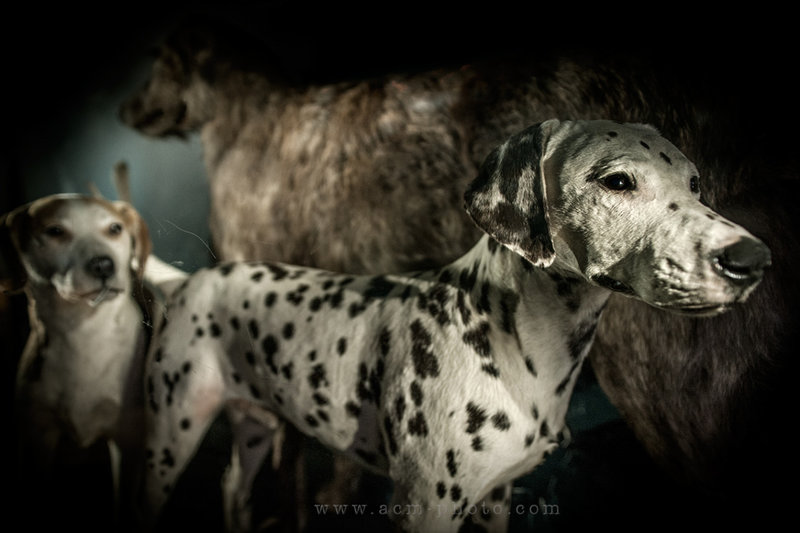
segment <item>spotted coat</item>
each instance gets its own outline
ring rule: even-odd
[[[470,509],[498,487],[531,470],[558,445],[571,392],[609,295],[616,290],[659,306],[691,312],[720,312],[745,297],[758,281],[765,263],[754,264],[746,282],[718,270],[707,251],[746,247],[763,260],[766,248],[741,228],[712,213],[697,200],[695,167],[650,128],[605,122],[569,123],[550,121],[520,133],[492,153],[465,196],[467,212],[486,233],[468,253],[442,268],[400,275],[356,276],[276,263],[230,263],[197,272],[173,295],[165,328],[148,366],[149,432],[147,491],[152,511],[161,508],[218,410],[247,404],[277,413],[308,435],[394,480],[393,503],[421,510],[396,516],[411,531],[455,531]],[[692,228],[699,236],[671,229],[676,218],[641,227],[624,216],[634,207],[673,213],[672,204],[680,205],[685,215],[705,222]],[[654,256],[671,267],[685,265],[677,279],[660,278],[661,270],[640,268]],[[619,236],[618,243],[591,242],[604,234]],[[694,291],[688,298],[680,289],[686,278]],[[662,241],[663,231],[674,238]]]

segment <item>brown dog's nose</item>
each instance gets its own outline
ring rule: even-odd
[[[744,285],[752,283],[760,279],[763,275],[764,269],[771,264],[771,252],[764,244],[759,241],[749,238],[743,238],[735,243],[719,251],[713,258],[714,264],[718,273],[733,283]]]
[[[101,280],[105,280],[111,277],[114,273],[115,267],[113,259],[108,256],[95,256],[90,259],[85,266],[86,271],[92,276]]]

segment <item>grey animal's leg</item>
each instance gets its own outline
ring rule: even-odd
[[[249,531],[253,529],[251,503],[250,499],[253,481],[271,449],[273,453],[272,467],[276,469],[280,459],[280,451],[283,429],[278,417],[270,412],[251,405],[240,409],[229,404],[228,411],[232,426],[233,440],[231,461],[222,483],[225,522],[228,531]]]

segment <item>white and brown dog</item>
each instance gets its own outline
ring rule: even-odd
[[[142,427],[141,406],[141,374],[148,337],[147,315],[141,304],[143,268],[152,247],[145,222],[131,205],[91,196],[61,194],[45,197],[15,209],[0,220],[3,259],[13,271],[4,290],[24,289],[28,298],[31,332],[18,366],[16,402],[21,467],[26,487],[37,492],[50,483],[60,449],[85,449],[101,439],[109,444],[114,489],[129,488],[138,469],[134,465],[141,452]],[[126,497],[123,493],[116,492],[114,497]]]

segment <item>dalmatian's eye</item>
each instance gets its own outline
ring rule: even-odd
[[[623,173],[614,173],[603,177],[599,180],[602,185],[613,191],[624,191],[635,190],[636,187],[635,182],[631,176]]]
[[[690,188],[691,192],[696,194],[700,192],[699,177],[693,175],[690,179]]]
[[[123,226],[119,223],[115,222],[109,225],[108,232],[112,236],[121,234],[123,230]]]
[[[62,237],[66,234],[66,230],[62,226],[55,224],[48,226],[44,229],[44,234],[50,237],[57,238]]]

